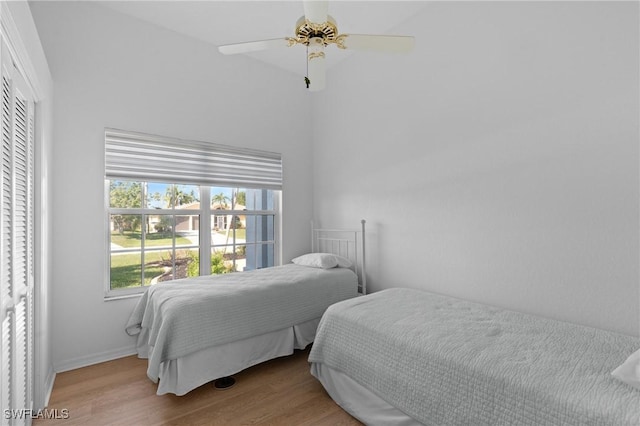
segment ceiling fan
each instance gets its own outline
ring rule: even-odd
[[[324,48],[331,44],[335,44],[339,49],[368,50],[403,53],[410,51],[415,43],[413,36],[345,34],[339,34],[335,21],[328,13],[328,1],[310,0],[303,0],[304,16],[298,19],[294,37],[288,37],[231,44],[219,46],[219,51],[224,54],[239,54],[278,48],[289,47],[300,44],[307,46],[307,76],[305,76],[305,82],[309,91],[321,91],[325,86],[326,66]]]

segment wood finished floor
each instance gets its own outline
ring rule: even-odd
[[[308,350],[296,351],[292,356],[275,359],[250,368],[234,376],[237,381],[234,387],[222,391],[214,389],[211,383],[202,386],[183,396],[167,395],[159,396],[155,394],[157,386],[146,377],[147,362],[132,356],[71,371],[57,374],[48,409],[69,409],[69,419],[34,420],[34,426],[43,426],[51,424],[82,425],[241,425],[251,424],[272,425],[362,425],[341,409],[326,393],[321,385],[309,372]]]

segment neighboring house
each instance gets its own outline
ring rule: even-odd
[[[232,215],[226,214],[217,214],[212,216],[212,229],[217,231],[227,229],[231,220]],[[241,224],[235,226],[242,228],[246,228],[246,215],[236,215],[236,222]],[[214,202],[211,209],[216,210],[223,211],[228,209],[228,205],[224,204],[220,205],[219,203]],[[235,210],[246,210],[245,205],[235,204]]]
[[[216,214],[212,216],[211,227],[215,231],[228,229],[233,215],[224,213],[228,209],[228,205],[215,203],[212,206],[213,210],[217,210],[224,214]],[[189,232],[198,230],[199,222],[199,215],[192,215],[186,214],[184,215],[176,215],[175,224],[175,232]],[[187,210],[200,210],[200,202],[196,202],[180,206],[176,206],[176,209]],[[236,215],[236,222],[241,224],[237,227],[246,228],[246,215]],[[238,204],[235,205],[235,210],[246,210],[245,206]]]
[[[186,215],[176,215],[175,220],[175,230],[177,233],[182,232],[197,232],[199,228],[199,215],[184,214]],[[179,206],[176,206],[176,209],[185,210],[200,210],[200,202],[195,202]]]
[[[192,214],[187,210],[197,211],[200,209],[200,202],[195,202],[175,207],[178,210],[186,210],[184,215],[177,212],[175,218],[175,232],[182,233],[196,232],[199,228],[199,214]],[[233,215],[225,213],[229,208],[224,205],[221,206],[214,202],[212,210],[218,210],[222,214],[216,214],[212,216],[211,227],[213,231],[223,230],[227,229]],[[147,231],[152,233],[160,231],[162,220],[162,215],[149,215],[147,218]],[[236,219],[237,227],[242,228],[246,228],[246,215],[236,215]],[[112,219],[110,229],[113,231],[119,229]],[[235,204],[236,210],[246,210],[246,206]]]

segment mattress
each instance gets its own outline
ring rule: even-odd
[[[309,361],[342,373],[395,408],[421,424],[538,425],[542,424],[593,425],[640,425],[640,392],[613,378],[610,373],[640,346],[640,339],[629,336],[495,308],[422,291],[406,289],[391,289],[338,303],[330,307],[321,320]],[[347,394],[340,394],[348,404],[355,400]],[[312,365],[312,374],[319,369]]]

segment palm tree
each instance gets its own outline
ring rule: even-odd
[[[222,192],[212,196],[211,203],[213,208],[217,204],[217,208],[214,208],[216,210],[227,210],[227,202],[231,200]],[[228,228],[227,220],[223,219],[225,224],[221,227],[224,229]],[[216,218],[222,218],[226,215],[215,215]],[[216,219],[215,223],[216,231],[219,227]]]
[[[230,201],[229,197],[228,197],[223,193],[222,192],[212,197],[212,206],[216,204],[218,204],[219,208],[222,209],[226,209],[227,207],[227,202]]]
[[[176,185],[173,191],[171,187],[167,187],[167,192],[165,196],[165,199],[170,206],[172,205],[179,206],[189,204],[198,201],[195,193],[192,189],[190,193],[185,193],[183,189]]]

